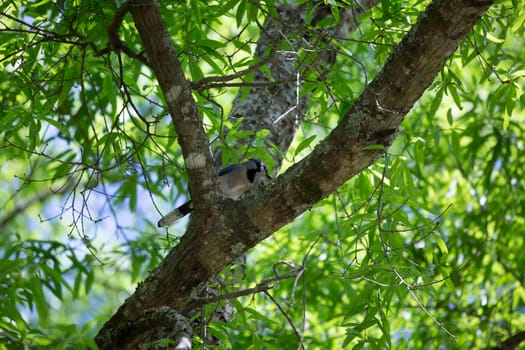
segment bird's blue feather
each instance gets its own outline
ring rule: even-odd
[[[222,176],[232,171],[233,169],[236,165],[234,164],[232,165],[230,165],[224,168],[219,171],[218,176]]]

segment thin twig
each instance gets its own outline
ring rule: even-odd
[[[289,324],[294,332],[298,340],[301,349],[305,349],[304,345],[302,341],[302,337],[293,323],[293,321],[286,311],[285,311],[279,303],[268,291],[264,291],[264,292],[277,307],[286,319]]]
[[[385,159],[385,164],[380,181],[380,185],[378,193],[378,202],[376,216],[377,214],[377,224],[380,235],[381,246],[382,246],[384,255],[392,271],[399,281],[407,288],[408,292],[420,308],[438,327],[455,341],[457,340],[457,336],[453,334],[440,322],[436,319],[422,303],[414,291],[417,287],[412,285],[403,278],[394,265],[390,258],[391,247],[389,247],[383,238],[383,229],[381,225],[383,218],[382,214],[383,210],[383,195],[384,181],[386,174],[386,170],[388,167],[388,155]]]
[[[108,32],[109,42],[110,48],[117,52],[121,51],[130,57],[138,60],[144,64],[148,66],[150,65],[147,57],[142,54],[144,53],[138,53],[134,51],[125,44],[120,38],[118,33],[123,21],[125,16],[129,10],[129,2],[125,2],[122,6],[118,8],[112,21],[108,28]]]
[[[225,300],[234,299],[239,297],[267,291],[269,289],[273,288],[272,284],[278,281],[294,277],[298,274],[303,272],[301,268],[297,268],[291,272],[268,279],[261,282],[254,287],[245,289],[239,291],[228,293],[223,295],[219,295],[208,297],[196,297],[193,304],[196,307],[206,304],[216,303],[220,301]]]
[[[247,68],[229,75],[219,76],[210,76],[194,82],[189,82],[192,89],[199,91],[212,87],[219,87],[224,86],[216,83],[223,83],[239,78],[259,69],[261,67],[265,65],[270,62],[273,58],[270,56]]]

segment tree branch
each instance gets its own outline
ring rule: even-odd
[[[33,204],[43,202],[54,195],[62,193],[66,193],[74,189],[75,185],[75,181],[69,179],[66,184],[62,186],[56,191],[50,188],[45,189],[38,192],[32,197],[23,202],[16,204],[15,208],[8,212],[4,215],[0,217],[0,227],[4,227],[9,224],[20,214],[25,214],[26,209],[32,206]]]
[[[234,299],[239,297],[253,294],[266,291],[272,288],[274,283],[282,280],[291,278],[296,277],[304,272],[304,266],[297,267],[292,272],[274,277],[263,281],[259,283],[254,287],[241,290],[222,295],[218,295],[209,297],[198,297],[194,298],[194,302],[195,308],[205,304],[210,304],[218,302],[224,300]]]
[[[229,75],[219,76],[214,76],[206,77],[197,81],[190,83],[191,88],[198,91],[202,91],[206,89],[220,87],[225,86],[226,82],[237,79],[250,73],[258,70],[263,66],[270,62],[271,58],[272,57],[268,57],[255,64],[247,68]],[[273,85],[277,84],[274,81]],[[241,84],[247,84],[246,82]]]
[[[469,0],[435,0],[428,7],[389,58],[383,69],[357,100],[330,135],[318,145],[310,155],[292,167],[259,193],[252,193],[239,202],[227,201],[222,203],[222,215],[214,215],[211,208],[210,217],[194,216],[179,245],[173,248],[161,264],[120,308],[98,334],[96,340],[101,349],[113,349],[119,340],[112,336],[112,330],[120,327],[139,317],[144,308],[166,305],[184,314],[193,309],[197,303],[192,298],[209,278],[219,272],[236,258],[330,194],[346,181],[367,167],[383,154],[384,150],[367,147],[373,145],[389,146],[395,137],[397,129],[405,116],[439,72],[446,60],[492,2]],[[146,45],[146,23],[150,33],[165,30],[159,14],[155,14],[156,20],[152,23],[139,18],[141,13],[159,10],[149,3],[132,11],[153,66],[168,62],[175,67],[176,77],[159,76],[163,69],[155,70],[170,106],[179,106],[181,111],[170,109],[179,134],[187,165],[195,165],[187,159],[194,153],[205,158],[203,163],[211,164],[210,154],[204,154],[205,139],[200,124],[195,119],[198,114],[181,71],[173,49],[162,45],[166,52]],[[201,168],[189,166],[190,181],[206,179]],[[188,146],[190,129],[198,147]],[[156,39],[169,42],[167,33]],[[160,57],[150,56],[151,50]],[[174,80],[181,85],[170,83]]]
[[[516,349],[521,343],[525,341],[525,331],[521,331],[511,336],[504,341],[500,343],[492,349],[495,350],[509,350]]]
[[[349,10],[341,10],[338,24],[331,28],[314,28],[316,23],[332,17],[331,7],[321,1],[313,1],[316,9],[312,15],[311,23],[306,23],[306,3],[297,6],[296,1],[288,1],[276,7],[277,17],[268,15],[261,26],[261,35],[258,39],[255,56],[260,61],[244,70],[222,77],[211,77],[202,79],[191,87],[200,91],[204,88],[241,87],[237,97],[234,101],[229,118],[233,125],[238,119],[242,118],[240,129],[250,131],[252,136],[262,129],[270,131],[265,141],[270,150],[275,145],[279,150],[271,154],[273,162],[272,167],[275,174],[278,170],[282,159],[282,155],[286,153],[310,103],[310,95],[300,93],[301,86],[309,77],[313,71],[318,72],[312,79],[320,85],[334,64],[336,49],[332,42],[338,38],[346,38],[358,26],[357,17],[377,4],[379,0],[360,0],[360,5]],[[220,319],[228,322],[233,313],[224,311],[233,308],[225,306],[216,309],[210,319]],[[235,148],[253,145],[254,136],[236,140]],[[253,71],[253,80],[249,82],[227,82]],[[215,163],[222,164],[221,148],[215,155]],[[303,47],[308,54],[300,60],[299,52]],[[250,155],[237,153],[237,160],[243,159]],[[244,269],[244,265],[235,264],[234,269]],[[210,290],[209,285],[206,289],[206,295]],[[266,72],[260,69],[266,65]],[[239,276],[244,273],[238,271]]]
[[[124,17],[129,10],[129,3],[127,2],[118,8],[112,21],[108,29],[108,33],[109,41],[111,49],[117,51],[121,51],[130,57],[138,60],[144,64],[148,66],[150,65],[148,59],[144,55],[135,52],[124,43],[120,38],[118,33]]]
[[[271,60],[268,66],[272,79],[267,76],[260,71],[256,71],[253,80],[258,86],[251,86],[248,94],[244,89],[240,90],[234,102],[229,118],[233,124],[240,118],[244,118],[239,130],[249,130],[255,132],[264,129],[271,131],[265,141],[270,146],[274,145],[284,154],[288,149],[296,132],[298,127],[305,116],[310,100],[310,95],[298,96],[297,87],[304,79],[303,74],[295,59],[291,59],[284,51],[293,52],[298,52],[301,48],[312,40],[312,35],[317,34],[319,43],[312,54],[318,67],[324,66],[324,71],[329,71],[335,62],[335,49],[329,42],[331,38],[346,38],[358,25],[357,18],[372,7],[378,4],[380,0],[362,0],[357,7],[347,10],[341,10],[339,25],[315,34],[307,27],[304,4],[299,6],[293,1],[289,1],[284,5],[278,6],[279,18],[268,17],[261,29],[261,36],[257,42],[256,57],[263,59],[270,53]],[[312,25],[332,16],[330,6],[316,0],[317,9],[312,18]],[[282,155],[278,153],[272,155],[274,162],[274,169],[279,169],[282,159]],[[241,139],[238,146],[252,142],[250,138]],[[286,82],[275,87],[275,81]],[[283,117],[287,111],[292,111]],[[321,81],[325,77],[319,77]]]
[[[181,65],[169,34],[161,15],[158,2],[149,0],[131,0],[128,5],[145,48],[151,67],[155,73],[167,103],[182,151],[189,178],[189,188],[195,207],[194,214],[198,216],[204,203],[209,206],[217,201],[218,195],[215,169],[213,165],[208,142],[202,123],[200,114],[193,98],[189,82],[185,78]]]

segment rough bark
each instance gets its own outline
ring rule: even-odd
[[[517,348],[521,343],[525,341],[525,331],[521,331],[511,336],[491,349],[495,350],[512,350]]]
[[[338,125],[323,142],[318,145],[311,154],[288,170],[262,191],[248,196],[238,202],[227,201],[220,203],[223,215],[217,215],[216,211],[206,212],[197,210],[190,223],[186,234],[161,264],[122,306],[100,331],[96,340],[101,349],[115,349],[122,336],[129,334],[128,324],[141,317],[144,309],[167,306],[185,314],[197,305],[193,297],[209,278],[220,271],[236,258],[335,190],[343,183],[368,166],[383,154],[382,150],[366,148],[372,145],[390,145],[403,118],[429,85],[462,39],[493,1],[457,0],[435,0],[421,15],[418,21],[391,55],[383,69],[357,100]],[[145,20],[133,14],[149,58],[151,47],[145,42],[152,39],[144,33],[145,27],[137,22]],[[192,176],[202,177],[204,173],[188,169],[190,181]],[[164,93],[168,94],[173,85],[161,83]],[[166,48],[157,52],[170,57],[174,52]],[[171,47],[168,39],[164,36],[164,45]],[[176,103],[176,98],[167,98],[168,103]],[[204,163],[211,164],[211,160],[206,154]],[[181,142],[183,150],[192,147]],[[188,153],[184,153],[187,166],[189,161]],[[161,73],[152,66],[158,77]],[[214,184],[202,188],[210,189]],[[148,28],[151,35],[154,29]],[[170,112],[177,107],[170,107]]]
[[[277,17],[268,16],[261,29],[261,34],[258,40],[255,55],[261,62],[265,62],[272,79],[267,76],[260,70],[255,70],[253,81],[257,86],[241,88],[233,103],[229,118],[232,125],[242,118],[240,130],[250,130],[253,134],[264,129],[270,131],[265,141],[270,151],[274,145],[280,152],[272,152],[273,162],[273,172],[277,173],[282,161],[282,155],[286,153],[300,124],[306,115],[310,100],[310,94],[298,96],[298,89],[307,72],[316,72],[315,79],[320,82],[324,80],[327,72],[331,70],[335,61],[336,49],[330,41],[345,38],[358,26],[357,18],[372,7],[378,4],[380,0],[365,0],[357,2],[355,6],[345,10],[341,9],[339,24],[329,29],[313,29],[306,21],[306,13],[305,4],[297,5],[295,0],[285,1],[276,7]],[[233,317],[233,306],[227,301],[209,316],[208,321],[219,320],[227,323]],[[332,16],[331,8],[322,1],[315,1],[317,7],[311,19],[311,26]],[[244,256],[239,258],[230,273],[233,277],[230,281],[239,281],[244,275]],[[256,137],[240,139],[234,147],[238,148],[252,144]],[[298,54],[302,48],[309,50],[308,60],[299,61]],[[218,295],[218,290],[209,285],[202,296]],[[219,340],[208,333],[205,341],[209,344],[218,344]],[[221,149],[215,155],[215,164],[222,164]],[[224,285],[224,281],[213,279],[209,284]],[[247,155],[239,152],[237,161],[244,161]],[[202,319],[197,319],[198,328],[203,329]],[[197,314],[202,308],[197,308],[191,315]]]
[[[260,71],[256,71],[253,81],[259,83],[259,86],[249,88],[249,93],[241,89],[233,104],[229,119],[234,123],[240,118],[244,118],[240,130],[258,131],[264,129],[271,131],[265,141],[269,149],[273,144],[285,155],[299,126],[306,114],[310,99],[309,94],[298,98],[297,86],[304,77],[306,71],[318,72],[317,81],[324,80],[323,74],[331,69],[335,61],[336,49],[328,42],[333,39],[346,38],[358,26],[357,17],[379,3],[379,0],[364,0],[356,2],[355,7],[340,11],[340,21],[338,25],[328,30],[316,30],[306,29],[306,13],[304,4],[300,6],[293,1],[286,1],[277,8],[279,18],[268,17],[262,28],[255,55],[262,60],[269,60],[268,68],[273,80],[271,80]],[[331,15],[330,7],[322,2],[317,1],[318,5],[311,20],[312,26]],[[309,50],[313,65],[299,62],[297,54],[303,48]],[[273,156],[275,170],[279,169],[283,156],[277,152]],[[239,145],[251,143],[252,138],[240,140]],[[274,80],[280,84],[271,84]]]
[[[189,181],[189,186],[196,212],[200,212],[198,206],[202,203],[212,203],[217,200],[218,195],[215,169],[213,165],[208,141],[203,127],[201,118],[193,97],[189,82],[185,78],[181,65],[162,16],[157,1],[141,0],[131,0],[127,6],[132,15],[147,55],[148,61],[156,76],[165,98],[177,135],[184,159]]]
[[[186,317],[180,314],[171,308],[164,306],[145,310],[138,318],[129,321],[125,328],[118,328],[124,332],[112,335],[119,341],[113,344],[113,348],[120,349],[148,349],[167,348],[181,350],[189,350],[192,348],[191,341],[192,330],[188,322]],[[168,346],[159,346],[164,343]]]

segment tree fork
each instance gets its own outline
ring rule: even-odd
[[[335,190],[343,183],[373,163],[385,151],[366,147],[373,145],[389,146],[395,137],[397,129],[405,116],[439,72],[447,58],[454,52],[460,42],[492,3],[492,1],[458,0],[436,0],[431,3],[391,55],[383,69],[357,100],[336,128],[314,150],[311,154],[291,168],[260,193],[250,195],[238,202],[225,201],[223,215],[219,216],[217,212],[200,213],[195,215],[179,245],[173,248],[158,268],[135,291],[104,326],[96,337],[96,341],[101,349],[112,349],[124,345],[114,338],[115,330],[124,330],[126,325],[142,316],[146,309],[168,306],[183,313],[190,310],[194,293],[204,283],[236,258]],[[164,56],[175,55],[170,42],[157,42]],[[148,35],[141,35],[148,57],[152,58],[153,53],[149,52]],[[190,175],[202,180],[205,173],[190,173]],[[140,32],[146,29],[141,23],[136,23]],[[148,2],[148,6],[158,7],[157,2]],[[166,70],[177,69],[169,65]]]

